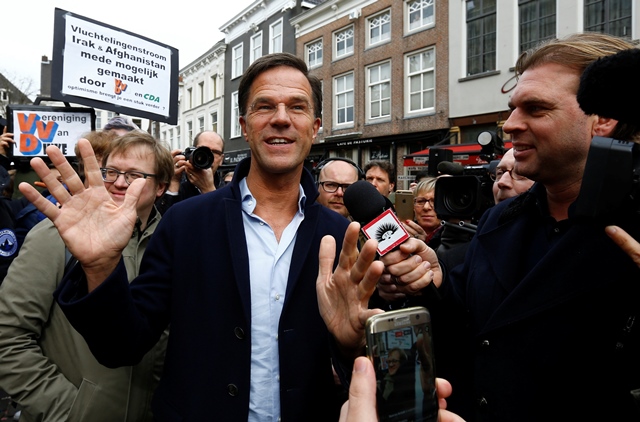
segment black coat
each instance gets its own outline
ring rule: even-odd
[[[128,286],[122,265],[97,289],[87,296],[72,280],[81,278],[82,274],[72,273],[58,292],[58,300],[71,323],[85,338],[99,361],[108,366],[132,365],[156,342],[163,329],[170,323],[170,332],[164,372],[152,404],[153,414],[158,421],[246,421],[248,416],[251,348],[251,317],[249,260],[242,216],[239,182],[248,173],[249,159],[238,164],[232,184],[209,194],[204,194],[172,206],[161,221],[150,242],[141,265],[140,276]],[[311,175],[305,170],[301,183],[306,193],[305,217],[298,230],[278,333],[279,344],[281,409],[283,421],[337,420],[339,409],[331,365],[329,334],[318,310],[316,290],[319,244],[323,235],[332,234],[337,242],[336,262],[349,220],[315,202],[317,194]]]
[[[603,224],[579,222],[572,218],[559,225],[552,224],[548,215],[543,185],[536,185],[531,193],[503,202],[486,212],[470,245],[461,272],[454,272],[440,289],[445,301],[431,307],[433,324],[442,335],[435,338],[437,374],[453,381],[454,397],[450,410],[459,412],[471,420],[493,421],[608,420],[638,420],[640,416],[631,399],[630,390],[640,387],[640,270],[605,234]],[[627,221],[619,221],[631,234],[640,235],[639,219],[635,217]],[[625,327],[631,326],[634,317],[635,325],[625,334]],[[565,232],[560,237],[553,229]]]

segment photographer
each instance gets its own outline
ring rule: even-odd
[[[185,157],[185,152],[178,150],[173,150],[172,154],[174,158],[175,173],[168,190],[158,201],[156,205],[161,214],[164,214],[172,205],[185,199],[205,193],[215,191],[220,184],[219,176],[217,170],[222,162],[224,155],[224,141],[216,132],[210,131],[203,131],[196,135],[193,142],[193,146],[196,150],[191,149],[190,158]],[[210,167],[206,168],[207,164],[199,167],[193,164],[193,157],[197,158],[201,147],[210,149],[213,159]]]

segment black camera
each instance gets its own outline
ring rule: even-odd
[[[209,169],[213,165],[214,159],[214,155],[212,151],[206,146],[201,146],[199,147],[187,147],[183,152],[185,159],[189,161],[193,166],[199,169]]]
[[[592,139],[586,163],[579,195],[575,203],[575,216],[580,217],[597,218],[608,217],[621,213],[640,213],[640,145],[630,142],[596,136]]]
[[[441,177],[436,181],[435,190],[435,202],[434,209],[439,219],[446,221],[451,219],[468,220],[475,224],[486,210],[494,205],[492,189],[493,182],[490,176],[491,171],[495,171],[498,161],[496,160],[488,164],[475,166],[459,166],[461,173],[447,177]]]

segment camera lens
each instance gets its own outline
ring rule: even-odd
[[[445,197],[445,204],[452,214],[456,215],[460,214],[464,214],[468,213],[469,207],[473,207],[476,197],[475,192],[471,191],[468,186],[462,186],[462,188],[466,188],[465,190],[461,190],[450,195]]]
[[[196,148],[189,159],[193,166],[200,169],[207,169],[211,167],[214,160],[214,156],[211,150],[205,146],[201,146]]]

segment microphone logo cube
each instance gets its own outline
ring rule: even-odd
[[[367,238],[378,240],[378,252],[381,257],[392,250],[397,246],[410,238],[409,234],[404,228],[392,210],[388,209],[361,229]]]

